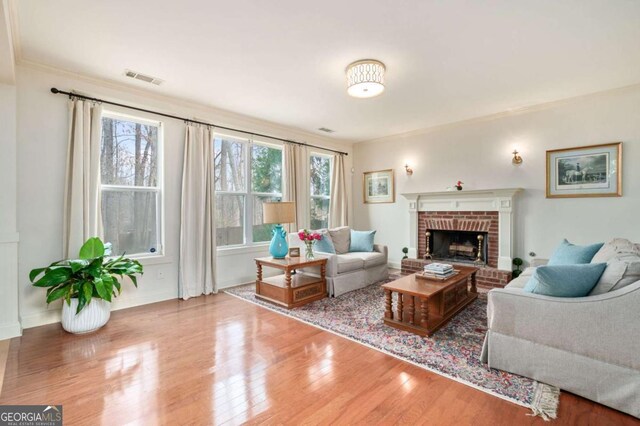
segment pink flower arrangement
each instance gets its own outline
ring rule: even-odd
[[[455,186],[458,190],[461,190],[462,188],[463,182],[459,180],[459,182],[458,180]]]
[[[311,232],[305,229],[300,231],[299,230],[298,235],[301,241],[309,242],[318,241],[322,239],[322,235],[318,233],[314,232]]]
[[[315,232],[311,232],[306,229],[298,231],[298,235],[300,240],[304,242],[306,247],[305,255],[307,259],[314,259],[313,249],[313,245],[316,241],[320,241],[322,238],[322,234]]]

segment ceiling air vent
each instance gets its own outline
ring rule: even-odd
[[[163,83],[163,80],[147,75],[137,72],[129,70],[125,70],[125,76],[142,81],[156,85],[159,85]]]
[[[335,131],[331,129],[324,127],[320,127],[322,128],[318,128],[318,130],[326,133],[334,133]]]

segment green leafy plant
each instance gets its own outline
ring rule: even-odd
[[[122,256],[115,258],[106,257],[104,244],[98,237],[87,240],[80,250],[78,259],[62,260],[53,263],[47,267],[34,269],[29,273],[29,278],[33,286],[47,288],[47,304],[59,299],[64,298],[70,307],[72,298],[79,299],[76,314],[80,312],[91,302],[92,298],[98,298],[111,302],[112,298],[121,293],[121,280],[125,277],[129,277],[137,288],[136,274],[143,274],[143,267],[137,260],[129,259]]]
[[[408,257],[408,248],[406,247],[405,246],[402,250],[402,251],[404,254],[403,258],[401,259],[407,259]]]
[[[512,277],[514,278],[516,278],[522,273],[521,269],[520,269],[523,264],[523,260],[521,258],[517,258],[517,257],[513,259],[513,263],[516,267],[517,268],[512,271]]]

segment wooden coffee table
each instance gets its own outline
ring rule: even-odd
[[[303,257],[276,259],[272,257],[256,258],[257,271],[256,288],[256,297],[290,309],[291,308],[298,307],[327,296],[325,275],[327,258],[319,256],[314,259],[307,259]],[[263,266],[271,267],[282,270],[283,274],[267,278],[263,277]],[[320,266],[320,276],[311,275],[300,271],[299,269]]]
[[[444,281],[421,279],[412,274],[381,286],[385,292],[385,308],[384,321],[386,325],[425,336],[430,336],[449,321],[458,313],[477,298],[476,281],[475,276],[478,268],[472,267],[463,267],[457,266],[458,274]],[[392,295],[395,291],[398,295],[395,313],[392,309]]]

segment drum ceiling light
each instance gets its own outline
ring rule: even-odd
[[[382,62],[375,60],[360,60],[350,64],[346,71],[348,87],[348,95],[359,98],[370,98],[381,94],[385,90],[384,82],[385,66]]]

